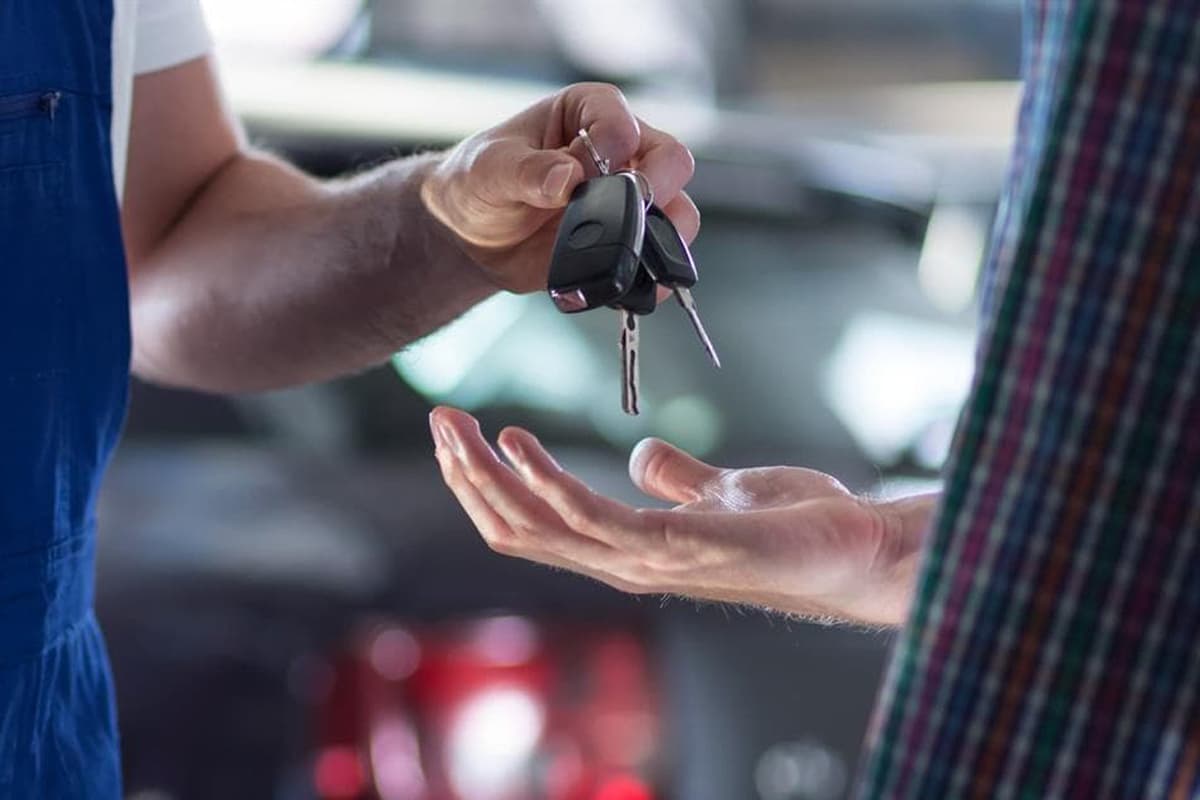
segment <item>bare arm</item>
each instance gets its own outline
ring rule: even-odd
[[[371,366],[501,288],[528,291],[543,285],[554,221],[585,169],[571,146],[576,129],[586,126],[615,162],[637,161],[684,230],[695,231],[699,217],[681,189],[691,175],[691,157],[676,141],[636,121],[617,92],[598,84],[572,87],[445,154],[394,162],[352,179],[326,183],[314,180],[276,158],[249,149],[223,102],[211,60],[203,59],[137,78],[123,224],[130,261],[135,372],[150,380],[213,391],[250,391],[318,380]]]

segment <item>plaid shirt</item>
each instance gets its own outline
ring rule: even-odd
[[[872,728],[861,796],[868,798],[1027,797],[1200,797],[1200,0],[1030,0],[1026,11],[1025,84],[1017,147],[989,258],[977,373],[947,469],[944,502],[930,535],[911,617],[897,647]]]

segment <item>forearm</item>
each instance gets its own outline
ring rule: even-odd
[[[427,213],[418,194],[422,175],[432,166],[433,156],[394,162],[350,180],[321,183],[268,156],[250,153],[236,156],[213,174],[162,240],[145,254],[133,254],[132,304],[135,372],[149,380],[211,391],[255,391],[324,379],[377,364],[400,348],[450,320],[496,290],[457,246],[451,234]]]

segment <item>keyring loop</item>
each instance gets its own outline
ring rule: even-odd
[[[578,134],[599,172],[603,175],[609,175],[611,170],[610,163],[608,159],[602,157],[595,146],[587,130],[581,128]]]
[[[645,199],[645,205],[648,210],[654,204],[654,190],[649,180],[643,173],[636,169],[629,169],[620,171],[631,175],[639,185],[643,196]]]
[[[586,129],[580,129],[578,134],[590,156],[602,176],[611,174],[611,166],[609,160],[601,156]],[[629,169],[620,171],[631,175],[639,185],[644,198],[647,210],[654,203],[654,191],[649,179],[641,172],[635,169]]]

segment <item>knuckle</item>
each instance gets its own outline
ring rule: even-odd
[[[660,543],[658,547],[648,548],[645,560],[646,565],[657,573],[666,576],[688,574],[698,570],[702,571],[728,558],[730,554],[724,543],[715,542],[690,528],[677,517],[668,517],[657,525],[656,541]]]
[[[499,137],[493,137],[473,143],[471,147],[465,148],[461,155],[462,166],[469,172],[476,173],[480,171],[489,170],[501,165],[505,162],[506,139]]]
[[[585,84],[590,92],[609,100],[617,100],[624,101],[624,95],[620,88],[613,84],[605,82],[589,82]]]
[[[554,503],[563,519],[571,526],[578,529],[588,529],[597,526],[600,522],[601,515],[599,514],[594,494],[589,490],[585,489],[577,491],[548,480],[545,484],[545,494],[554,498]]]
[[[502,555],[511,556],[519,555],[520,549],[517,543],[512,537],[495,534],[490,534],[486,532],[483,535],[485,542],[492,551]]]
[[[593,505],[568,496],[564,500],[562,511],[565,521],[573,528],[580,530],[592,530],[598,526],[599,521]]]
[[[564,99],[574,96],[611,100],[618,99],[624,102],[624,96],[621,90],[613,84],[596,81],[583,81],[571,84],[565,87],[560,91],[559,96]]]
[[[481,469],[475,464],[468,462],[460,466],[460,472],[468,482],[480,491],[486,494],[494,488],[495,483],[492,477],[488,474],[486,470]]]
[[[617,127],[614,132],[615,144],[619,150],[631,156],[637,152],[640,144],[641,138],[640,131],[635,120],[630,116],[625,122]]]
[[[644,563],[651,568],[661,568],[676,565],[679,556],[680,548],[684,546],[686,536],[680,527],[676,525],[670,515],[651,510],[641,509],[637,511],[641,528],[650,532],[647,545],[642,556]]]
[[[644,584],[624,576],[610,575],[604,579],[609,585],[618,590],[625,593],[635,595],[642,595],[650,593],[651,590]]]
[[[679,162],[682,166],[686,175],[690,178],[694,174],[695,168],[695,159],[690,149],[677,140],[673,140],[670,146],[670,154],[673,159]]]

